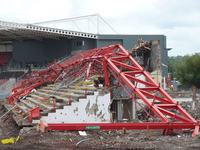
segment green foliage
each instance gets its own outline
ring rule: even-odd
[[[185,57],[181,56],[177,56],[175,57],[169,57],[169,64],[168,62],[169,66],[168,67],[169,71],[168,69],[169,73],[173,74],[172,75],[172,78],[177,78],[177,64],[181,62],[183,61],[181,60]]]
[[[193,85],[197,87],[198,88],[200,88],[200,54],[194,54],[196,55],[188,56],[183,57],[181,61],[176,64],[177,65],[176,68],[176,74],[178,79],[182,84],[187,85]]]

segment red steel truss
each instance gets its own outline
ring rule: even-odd
[[[62,80],[66,77],[71,75],[75,78],[82,75],[84,71],[86,78],[89,78],[90,76],[95,74],[104,75],[105,84],[108,88],[110,85],[110,76],[112,75],[120,84],[129,89],[129,95],[134,97],[135,96],[137,97],[137,101],[142,101],[152,112],[157,119],[156,122],[128,123],[100,123],[62,124],[50,124],[42,123],[43,128],[44,126],[49,130],[86,130],[90,127],[102,129],[164,129],[165,133],[169,133],[172,129],[194,129],[193,136],[197,135],[199,131],[199,123],[189,114],[181,107],[179,103],[175,101],[170,97],[168,93],[161,88],[160,85],[155,82],[148,72],[144,71],[144,70],[133,58],[130,53],[126,50],[120,45],[112,45],[107,47],[98,48],[81,52],[61,62],[55,63],[45,70],[41,71],[34,72],[26,77],[18,83],[18,85],[13,89],[12,94],[8,99],[10,103],[14,103],[20,98],[27,95],[35,88],[43,84],[52,83],[57,81]]]

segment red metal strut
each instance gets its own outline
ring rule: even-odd
[[[172,99],[167,92],[162,89],[153,79],[133,58],[130,53],[126,50],[120,45],[113,45],[106,47],[98,48],[81,52],[64,61],[55,63],[45,70],[32,73],[30,77],[25,79],[13,90],[13,94],[8,98],[10,103],[14,103],[16,100],[22,96],[25,96],[29,94],[31,90],[43,84],[47,83],[51,83],[58,80],[62,80],[66,76],[72,75],[72,76],[76,77],[80,76],[83,70],[87,70],[87,78],[91,75],[104,73],[105,83],[106,86],[110,86],[110,82],[109,79],[111,75],[115,77],[120,83],[130,89],[130,95],[136,95],[138,101],[142,101],[153,113],[157,118],[157,122],[130,123],[98,123],[90,124],[92,123],[76,124],[48,124],[44,123],[46,128],[49,130],[85,130],[89,126],[97,126],[101,129],[162,129],[166,130],[181,129],[194,129],[193,136],[197,135],[199,131],[199,123],[188,113],[181,107],[179,103]],[[74,72],[74,68],[77,68]],[[65,76],[61,75],[65,73]]]

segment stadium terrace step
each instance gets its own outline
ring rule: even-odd
[[[61,99],[66,102],[70,101],[69,100],[69,99],[66,95],[65,97],[61,96],[55,95],[55,93],[50,94],[49,92],[49,94],[42,92],[36,91],[38,92],[34,93],[44,97],[45,98],[49,99],[49,98],[53,96],[57,99]],[[52,94],[53,94],[53,95],[52,96]]]
[[[23,111],[23,113],[27,114],[29,109],[27,106],[20,102],[19,102],[16,104],[18,108],[22,111]]]
[[[47,90],[43,89],[39,89],[36,93],[42,94],[45,95],[54,96],[59,98],[60,96],[60,99],[65,99],[65,97],[71,97],[75,99],[78,99],[80,97],[85,97],[85,96],[83,93],[82,95],[78,94],[71,93],[67,92],[69,93],[59,91]]]
[[[43,99],[43,101],[35,99],[30,98],[32,97],[27,97],[27,100],[32,103],[33,103],[37,106],[39,106],[43,111],[43,109],[51,111],[52,110],[56,108],[63,108],[64,105],[67,105],[62,102],[60,103],[61,102],[56,102],[55,100],[55,104],[50,98],[49,100],[45,100],[45,102]]]
[[[26,107],[31,108],[35,108],[36,106],[36,105],[32,103],[32,104],[28,101],[26,99],[24,100],[19,101],[24,104]]]
[[[48,98],[35,94],[37,93],[32,93],[28,96],[30,97],[34,97],[33,98],[43,101],[41,100],[46,100]]]
[[[52,107],[53,103],[52,105],[51,97],[42,95],[43,96],[39,95],[35,95],[38,93],[31,93],[27,99],[35,100],[31,102],[35,103],[33,102],[41,104],[41,107],[42,105],[45,109],[46,105],[48,107]],[[69,105],[69,99],[56,99],[56,107],[61,108],[65,105]],[[58,98],[58,97],[59,96],[55,97]]]
[[[39,124],[40,123],[40,119],[33,119],[32,122],[33,125]]]
[[[55,84],[57,83],[53,84],[49,84],[47,85],[48,87],[57,88],[59,85],[59,83]]]
[[[48,94],[48,96],[44,95],[40,95],[40,93],[38,96],[38,93],[32,93],[28,96],[30,96],[40,101],[45,104],[49,105],[49,101],[50,97]],[[66,103],[64,104],[68,105],[70,100],[68,99],[70,98],[62,98],[58,96],[53,96],[57,98],[56,101],[57,102],[64,103],[62,104]],[[72,98],[71,100],[73,100]]]
[[[26,99],[39,106],[43,109],[50,110],[54,109],[53,108],[53,106],[50,106],[42,103],[42,101],[38,101],[31,97],[27,97]]]
[[[63,88],[59,88],[58,91],[63,92],[67,92],[77,94],[82,94],[93,95],[94,93],[94,91],[90,90],[84,90],[78,89],[80,90],[76,89],[70,89],[67,87],[61,87]],[[51,87],[43,87],[43,89],[48,90],[57,90]]]
[[[57,84],[49,84],[45,86],[41,86],[37,89],[33,91],[22,100],[21,100],[17,102],[17,106],[15,110],[13,110],[16,122],[17,122],[23,126],[30,125],[34,125],[39,123],[41,119],[47,117],[47,119],[50,113],[51,115],[56,114],[55,118],[56,116],[60,117],[60,113],[64,113],[66,112],[70,114],[75,117],[77,109],[90,109],[86,107],[88,107],[92,107],[93,106],[89,104],[90,102],[94,103],[93,105],[95,105],[95,100],[96,100],[98,94],[96,93],[100,93],[98,89],[92,86],[79,85],[63,86],[62,85],[62,88],[60,83],[55,83]],[[35,107],[40,107],[40,112],[41,118],[33,118],[31,123],[28,121],[28,117],[32,109],[37,108]],[[89,100],[91,99],[90,96],[94,100]],[[88,102],[88,106],[86,106],[86,104]],[[83,105],[86,108],[82,108]],[[88,116],[89,118],[92,116]],[[89,108],[92,109],[94,108]],[[69,113],[68,111],[69,108]],[[87,110],[90,111],[92,110]]]
[[[98,89],[92,86],[77,86],[71,85],[67,88],[71,89],[82,90],[96,91]]]

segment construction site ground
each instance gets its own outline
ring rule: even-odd
[[[20,136],[22,138],[14,144],[6,145],[0,144],[0,149],[6,149],[4,150],[12,149],[16,149],[20,150],[24,149],[39,150],[37,149],[53,150],[57,149],[61,150],[72,149],[133,149],[137,150],[144,149],[162,149],[166,150],[170,149],[171,150],[175,149],[188,150],[200,149],[200,139],[198,136],[193,138],[191,136],[191,132],[184,131],[184,132],[177,131],[175,135],[169,136],[163,136],[161,131],[155,131],[151,130],[145,131],[132,130],[122,131],[86,131],[87,136],[81,136],[77,131],[53,132],[49,132],[43,133],[36,131],[36,127],[26,127],[21,129],[17,126],[12,118],[8,116],[7,118],[0,122],[0,139]],[[4,114],[1,112],[0,116]]]

